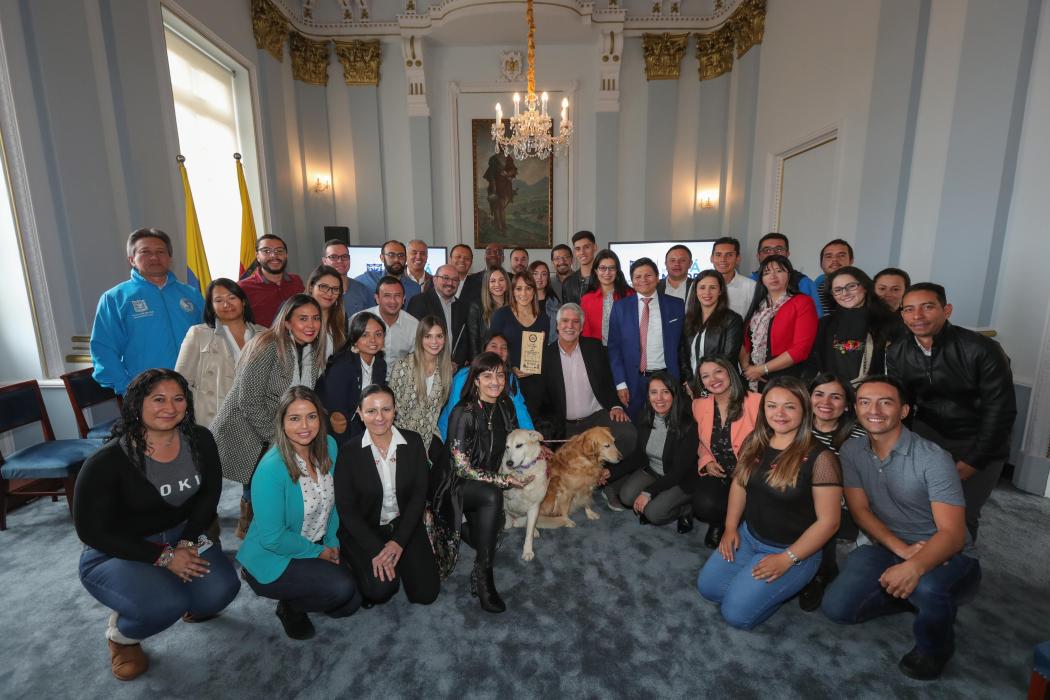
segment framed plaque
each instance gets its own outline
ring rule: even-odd
[[[523,375],[533,375],[540,374],[542,366],[542,358],[546,332],[523,331],[522,336],[522,346],[520,363],[519,368]]]

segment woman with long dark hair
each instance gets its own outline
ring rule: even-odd
[[[634,294],[634,290],[628,285],[617,255],[610,250],[604,249],[595,256],[585,293],[581,296],[580,305],[584,312],[583,336],[600,339],[603,345],[608,345],[609,323],[613,302]]]
[[[812,373],[824,372],[834,374],[854,386],[871,372],[878,373],[885,364],[885,349],[894,328],[893,318],[883,302],[876,296],[872,280],[859,268],[848,266],[834,270],[827,277],[826,287],[834,303],[833,311],[820,319],[813,347],[807,363]]]
[[[535,284],[537,292],[537,301],[549,320],[549,330],[546,341],[549,345],[556,337],[556,318],[561,302],[556,292],[550,284],[550,269],[546,262],[539,260],[530,263],[528,270]]]
[[[303,640],[314,637],[314,628],[308,616],[309,612],[323,612],[334,618],[349,616],[359,608],[362,601],[349,568],[340,558],[338,537],[339,519],[335,506],[334,478],[337,449],[335,441],[327,435],[322,407],[316,394],[306,386],[293,386],[283,394],[276,412],[274,442],[258,465],[252,480],[254,518],[236,558],[243,566],[245,580],[257,595],[277,600],[276,614],[289,638]]]
[[[729,358],[732,363],[738,362],[743,339],[743,318],[729,308],[728,292],[722,275],[713,269],[701,271],[694,285],[695,303],[687,304],[687,310],[678,353],[681,381],[695,398],[702,393],[697,373],[701,358],[721,356]]]
[[[241,513],[235,534],[243,538],[252,517],[250,491],[250,481],[259,460],[274,439],[275,431],[274,417],[281,398],[289,387],[298,385],[313,386],[324,363],[321,335],[322,312],[318,303],[307,294],[296,294],[284,302],[270,327],[253,338],[243,351],[230,392],[225,396],[212,427],[222,463],[223,477],[243,484]]]
[[[335,268],[322,264],[313,270],[308,279],[305,291],[318,302],[322,312],[321,329],[322,327],[323,356],[326,362],[345,343],[347,335],[347,319],[344,307],[342,285],[342,276]]]
[[[193,393],[196,420],[205,427],[210,426],[217,412],[221,400],[231,389],[236,371],[236,365],[247,342],[265,329],[253,322],[253,314],[246,295],[236,283],[226,278],[217,278],[210,283],[205,293],[204,323],[191,327],[183,341],[174,370],[185,377]]]
[[[744,344],[740,353],[740,363],[744,376],[752,390],[758,390],[774,376],[801,376],[803,364],[809,357],[816,333],[818,319],[814,301],[806,294],[800,292],[795,272],[788,258],[782,255],[770,255],[762,261],[759,270],[759,281],[749,310],[744,322]]]
[[[386,385],[388,369],[384,351],[386,326],[378,316],[370,312],[364,311],[355,315],[351,321],[346,344],[330,358],[324,372],[316,381],[316,390],[328,415],[330,432],[341,446],[365,429],[356,412],[362,390],[371,384]]]
[[[74,491],[73,514],[77,535],[86,545],[80,558],[79,577],[90,594],[112,611],[106,633],[114,676],[128,681],[146,672],[149,662],[139,642],[164,630],[182,618],[200,622],[221,612],[240,590],[236,572],[217,543],[212,543],[204,533],[215,517],[222,486],[219,455],[210,431],[195,424],[192,395],[184,377],[169,369],[149,369],[132,380],[124,396],[120,420],[114,425],[113,438],[83,463]]]
[[[476,349],[484,346],[490,334],[490,327],[493,317],[497,310],[509,304],[511,299],[510,286],[510,278],[507,272],[501,268],[487,269],[483,274],[480,286],[480,298],[471,302],[467,314],[467,328],[471,342],[471,347]]]
[[[693,515],[709,525],[704,544],[711,549],[717,548],[721,540],[733,474],[744,442],[753,430],[760,412],[761,396],[747,389],[736,368],[735,360],[723,356],[703,357],[698,366],[698,384],[705,394],[692,402],[692,412],[698,427],[699,439],[699,480],[693,489]]]
[[[627,474],[619,490],[619,500],[637,513],[641,522],[662,525],[677,519],[679,533],[684,534],[692,530],[691,507],[693,481],[697,479],[697,458],[699,442],[695,423],[689,410],[689,398],[668,371],[657,371],[649,378],[647,386],[647,401],[636,422],[637,438],[635,450],[619,464],[610,466],[612,482]]]
[[[814,577],[822,558],[822,549],[839,528],[842,481],[839,458],[813,437],[810,399],[804,383],[793,377],[777,377],[768,383],[762,395],[762,411],[754,429],[742,448],[732,483],[724,531],[717,554],[710,556],[699,574],[698,587],[703,597],[720,605],[722,616],[732,626],[750,630],[774,614],[781,604],[799,592]]]
[[[498,474],[507,437],[518,426],[513,405],[506,392],[506,365],[502,358],[492,352],[484,352],[472,361],[462,397],[450,415],[448,444],[451,465],[458,480],[452,494],[455,503],[454,512],[466,516],[465,538],[477,553],[471,576],[471,593],[478,597],[483,610],[494,613],[505,612],[506,606],[495,587],[493,568],[497,539],[504,525],[503,489],[523,487],[532,480]]]

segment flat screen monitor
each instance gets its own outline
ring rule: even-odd
[[[351,258],[348,276],[355,277],[363,274],[369,270],[382,270],[382,264],[380,258],[381,246],[352,245],[348,246]],[[426,272],[433,274],[435,270],[446,263],[447,257],[447,248],[443,246],[429,246],[427,263],[425,268]]]
[[[609,249],[618,256],[625,276],[630,285],[630,277],[629,272],[632,262],[644,257],[652,259],[659,266],[661,279],[666,276],[666,269],[664,263],[667,251],[674,245],[686,245],[692,253],[693,263],[689,273],[689,277],[696,277],[701,271],[711,268],[710,258],[714,244],[714,240],[664,240],[662,241],[610,242]]]

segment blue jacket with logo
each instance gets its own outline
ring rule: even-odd
[[[130,382],[138,373],[151,368],[174,368],[182,342],[190,327],[202,322],[204,301],[198,289],[181,282],[170,271],[163,289],[149,282],[133,269],[128,280],[105,292],[100,298],[91,334],[90,348],[94,369],[93,378],[103,386],[109,387],[122,396]]]

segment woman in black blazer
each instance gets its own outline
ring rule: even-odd
[[[683,534],[692,530],[692,488],[698,477],[698,460],[699,437],[688,399],[673,377],[667,371],[658,371],[649,378],[646,406],[636,421],[637,437],[634,451],[618,465],[614,465],[610,482],[628,473],[619,490],[620,501],[638,513],[641,522],[662,525],[678,518],[678,531]]]
[[[394,428],[394,395],[388,387],[372,385],[362,391],[357,413],[366,429],[360,437],[349,440],[339,452],[334,477],[336,507],[340,520],[338,535],[343,554],[350,565],[367,606],[388,601],[403,583],[407,598],[412,603],[431,604],[440,591],[438,567],[422,520],[427,493],[428,467],[427,454],[419,434]]]
[[[357,411],[362,390],[372,384],[385,386],[387,382],[387,367],[383,351],[385,340],[385,326],[377,315],[367,312],[360,312],[352,318],[346,345],[330,358],[323,374],[318,378],[315,389],[328,415],[329,431],[341,448],[352,437],[365,431]]]
[[[728,294],[722,274],[712,269],[701,272],[694,286],[695,299],[687,305],[687,312],[678,352],[680,376],[683,384],[694,398],[699,398],[702,388],[697,377],[697,370],[701,357],[727,357],[732,363],[737,363],[743,340],[743,318],[728,307]]]

